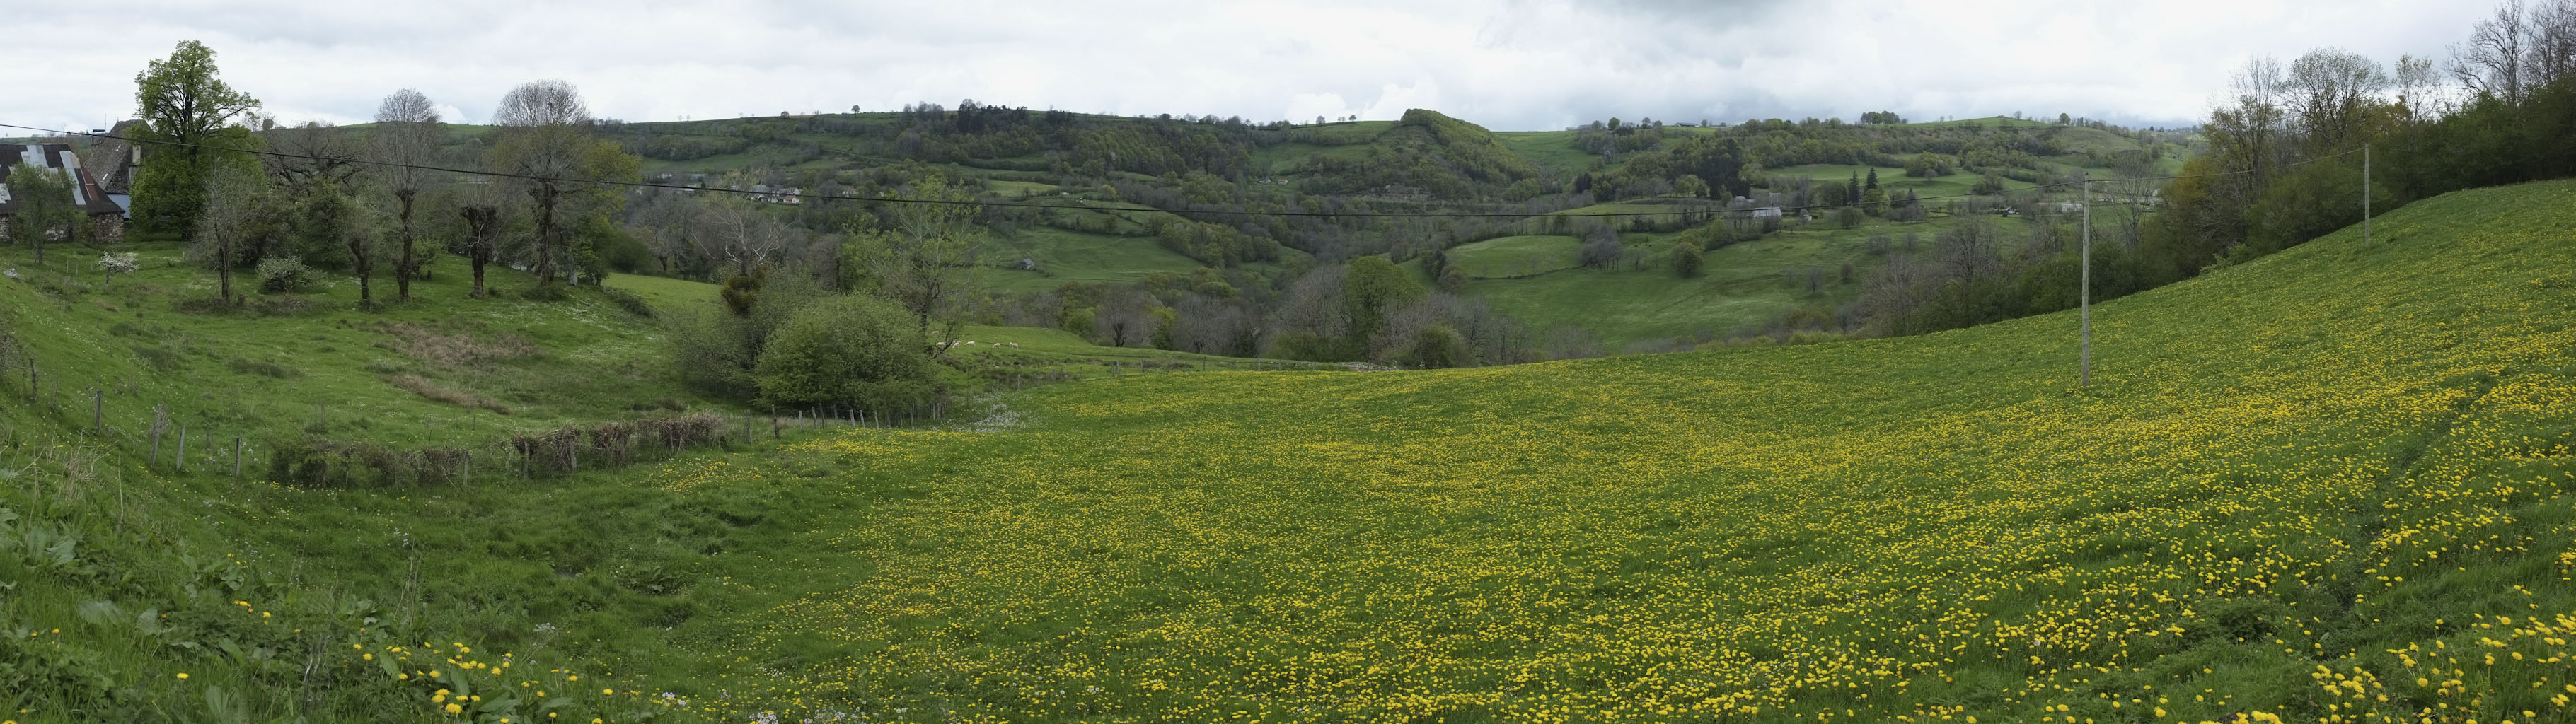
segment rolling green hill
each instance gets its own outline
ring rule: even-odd
[[[1039,294],[1069,282],[1130,282],[1158,273],[1186,273],[1212,263],[1205,253],[1193,259],[1142,236],[1149,220],[1176,218],[1167,211],[1214,203],[1248,211],[1470,212],[1521,211],[1520,201],[1552,196],[1545,208],[1568,214],[1665,211],[1676,197],[1661,194],[1682,171],[1658,159],[1692,138],[1721,134],[1741,140],[1773,188],[1749,189],[1758,198],[1803,177],[1830,184],[1875,169],[1887,190],[1941,199],[1967,194],[1983,174],[1958,158],[1940,178],[1909,178],[1902,168],[1915,149],[2008,146],[2018,150],[2003,186],[2017,192],[2076,168],[2114,176],[2118,160],[2146,150],[2135,138],[2095,128],[2002,118],[1880,126],[1768,122],[1721,128],[1664,126],[1644,132],[1660,142],[1603,156],[1580,149],[1575,131],[1495,132],[1424,109],[1397,120],[1273,126],[1202,119],[1125,117],[983,108],[969,124],[967,116],[873,112],[606,125],[601,131],[645,157],[647,176],[740,173],[738,181],[882,191],[894,176],[931,168],[975,180],[987,199],[1109,210],[1030,212],[996,226],[986,278],[997,292]],[[1801,306],[1847,301],[1849,295],[1735,295],[1713,305],[1708,282],[1634,274],[1531,275],[1524,271],[1484,275],[1470,290],[1503,313],[1540,327],[1578,323],[1616,348],[1768,323]],[[1401,238],[1412,253],[1441,222],[1340,220],[1302,225],[1260,216],[1199,216],[1232,226],[1250,221],[1286,247],[1287,263],[1245,262],[1253,276],[1275,279],[1302,268],[1296,256],[1386,252]],[[1874,269],[1881,260],[1843,248],[1791,247],[1733,253],[1711,259],[1711,274],[1730,289],[1795,268]],[[1588,205],[1555,194],[1577,187],[1578,177],[1603,178],[1642,158],[1657,170],[1622,177],[1620,193]],[[828,234],[852,217],[781,210]],[[453,126],[452,147],[461,154],[488,126]],[[1873,233],[1899,235],[1928,228],[1872,220]],[[1827,148],[1831,163],[1782,162],[1761,155],[1812,156]],[[2174,171],[2188,150],[2171,146],[2154,170]],[[1603,315],[1568,312],[1597,299],[1616,300]],[[1010,270],[1021,258],[1035,262],[1036,271]]]
[[[994,395],[984,422],[944,430],[820,429],[573,477],[358,490],[286,488],[148,462],[132,437],[93,436],[78,415],[0,402],[0,703],[22,720],[579,720],[1160,721],[2205,721],[2552,721],[2568,717],[2567,639],[2576,633],[2576,279],[2566,270],[2572,182],[2454,192],[2383,216],[2367,248],[2354,230],[2096,308],[2094,386],[2073,386],[2074,317],[2061,313],[1918,337],[1431,372],[1221,372],[1119,376]],[[111,294],[0,281],[19,334],[49,368],[72,368],[126,345],[103,321],[166,314]],[[552,325],[620,329],[587,301],[490,319],[491,332],[538,336]],[[148,389],[290,399],[188,362]],[[202,332],[210,349],[248,350],[251,338],[332,327],[327,314]]]

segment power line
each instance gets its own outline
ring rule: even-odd
[[[1149,207],[1092,207],[998,201],[929,199],[836,195],[799,194],[800,199],[832,200],[874,203],[1046,209],[1078,211],[1152,211],[1179,214],[1218,214],[1248,216],[1346,218],[1495,218],[1528,219],[1552,216],[1574,218],[1662,217],[1698,213],[1750,213],[1756,209],[1695,207],[1663,211],[1569,213],[1563,211],[1535,212],[1325,212],[1226,210],[1172,210]],[[579,179],[382,161],[354,157],[338,158],[127,137],[106,133],[82,132],[0,123],[0,128],[11,128],[67,136],[82,136],[144,144],[223,151],[278,158],[336,162],[555,183],[574,183],[604,186],[672,190],[693,193],[703,191],[758,196],[767,194],[743,189],[698,187],[637,181]],[[1912,197],[1909,203],[1997,196],[2086,183],[2083,179],[1994,192]],[[2102,183],[2175,180],[2253,173],[2253,168],[2200,174],[2087,180]],[[1786,212],[1849,207],[1851,203],[1766,207],[1760,209]],[[2282,165],[2276,168],[2292,167],[2343,156],[2359,149]]]

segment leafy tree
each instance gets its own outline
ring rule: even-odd
[[[212,51],[196,40],[181,41],[169,58],[153,61],[136,77],[138,114],[144,125],[136,134],[142,141],[180,144],[157,153],[138,171],[133,187],[132,220],[139,231],[191,234],[205,196],[205,178],[216,160],[247,161],[229,150],[256,148],[256,141],[245,128],[229,125],[231,121],[260,107],[258,99],[234,90],[219,78]]]
[[[1353,259],[1346,266],[1343,290],[1344,309],[1350,320],[1352,339],[1364,342],[1376,333],[1388,313],[1401,306],[1420,299],[1425,293],[1423,287],[1408,273],[1383,256],[1371,255]]]
[[[1079,335],[1087,335],[1091,333],[1097,321],[1096,307],[1067,308],[1063,313],[1063,318],[1060,327],[1066,331]]]
[[[973,220],[972,196],[937,174],[921,178],[895,195],[914,202],[894,205],[888,226],[853,236],[877,294],[895,301],[915,317],[917,330],[935,340],[930,354],[942,354],[965,320],[954,308],[956,300],[971,293],[972,269],[980,237]],[[937,334],[932,334],[932,321],[942,322]]]
[[[1604,226],[1592,229],[1586,236],[1585,243],[1577,250],[1577,260],[1580,265],[1595,268],[1604,266],[1618,259],[1625,250],[1616,233]]]
[[[343,192],[335,186],[325,184],[310,192],[299,208],[296,230],[301,248],[318,252],[324,250],[344,251],[360,284],[361,305],[372,305],[372,275],[380,255],[376,246],[379,238],[372,210],[359,200]]]
[[[238,163],[214,168],[206,183],[206,193],[190,254],[218,270],[220,299],[229,305],[235,301],[231,271],[239,261],[239,246],[251,236],[262,233],[261,223],[273,202],[264,176]]]
[[[1695,174],[1684,174],[1675,185],[1675,193],[1687,196],[1704,198],[1711,196],[1711,190],[1708,184]]]
[[[758,356],[754,374],[761,402],[774,408],[841,406],[883,411],[897,409],[930,399],[938,390],[936,367],[921,351],[929,345],[907,310],[888,301],[860,296],[837,296],[807,304],[769,335]]]
[[[757,304],[759,290],[769,271],[769,267],[764,264],[729,277],[719,290],[719,296],[729,311],[736,316],[748,316]]]
[[[1417,333],[1411,346],[1406,349],[1401,359],[1407,365],[1424,369],[1440,369],[1473,365],[1475,356],[1473,350],[1459,333],[1445,324],[1435,324]]]
[[[1442,291],[1453,295],[1462,293],[1470,278],[1464,270],[1456,265],[1451,265],[1443,269],[1438,279],[1438,285]]]
[[[383,98],[375,118],[377,123],[372,139],[377,160],[395,164],[424,165],[433,160],[445,133],[434,104],[418,90],[405,88]],[[414,208],[417,195],[432,180],[427,171],[403,166],[378,166],[375,171],[398,201],[397,236],[401,249],[395,268],[398,299],[410,299],[410,283],[418,274],[421,261],[415,250]]]
[[[1700,274],[1704,260],[1702,249],[1697,241],[1685,238],[1675,243],[1670,253],[1670,266],[1677,275],[1683,278],[1694,278]]]
[[[520,176],[512,182],[524,187],[536,202],[531,263],[542,287],[557,282],[560,262],[570,256],[560,207],[568,203],[591,213],[604,213],[624,200],[623,191],[591,181],[631,181],[639,177],[640,160],[615,143],[592,136],[593,119],[576,89],[559,79],[523,83],[504,96],[494,118],[498,139],[488,152],[493,169]]]
[[[8,197],[16,202],[17,212],[9,224],[9,232],[13,242],[30,245],[34,250],[37,263],[42,265],[45,242],[57,237],[68,241],[76,236],[81,213],[73,204],[72,180],[67,174],[50,168],[23,162],[11,170],[6,179]]]
[[[1970,189],[1971,194],[1986,195],[2001,193],[2005,188],[2004,179],[1995,172],[1989,171],[1982,175],[1978,181]]]

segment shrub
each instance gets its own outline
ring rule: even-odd
[[[921,337],[910,315],[893,303],[871,298],[844,296],[816,302],[799,311],[767,339],[758,358],[753,376],[763,402],[774,407],[853,406],[882,412],[930,400],[938,391],[937,373],[925,352],[927,341]]]
[[[413,374],[391,374],[384,378],[387,383],[395,387],[409,391],[426,399],[450,404],[471,409],[485,409],[504,415],[512,414],[508,406],[486,398],[466,392],[441,387],[423,377]]]
[[[180,313],[201,315],[226,313],[235,310],[234,306],[222,298],[215,296],[186,296],[173,299],[171,305],[173,310]]]
[[[1696,277],[1700,272],[1704,261],[1702,250],[1697,242],[1686,239],[1675,242],[1671,252],[1670,261],[1671,268],[1679,276],[1686,279]]]
[[[656,310],[641,296],[627,290],[602,287],[603,293],[620,308],[628,313],[644,319],[652,319],[656,317]]]
[[[272,257],[259,262],[256,269],[260,290],[264,293],[289,293],[301,291],[313,284],[313,269],[302,260],[294,257]]]
[[[229,361],[228,367],[235,372],[281,379],[293,378],[301,375],[300,370],[272,362],[241,359]]]
[[[159,346],[135,346],[131,348],[155,371],[165,373],[176,371],[184,366],[185,360],[178,352]]]
[[[1473,365],[1473,353],[1462,336],[1444,324],[1429,326],[1416,335],[1414,342],[1400,360],[1407,365],[1427,369],[1437,369]]]

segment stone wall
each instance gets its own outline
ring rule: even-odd
[[[120,214],[92,214],[91,225],[92,238],[101,243],[115,243],[124,241],[126,220]]]

